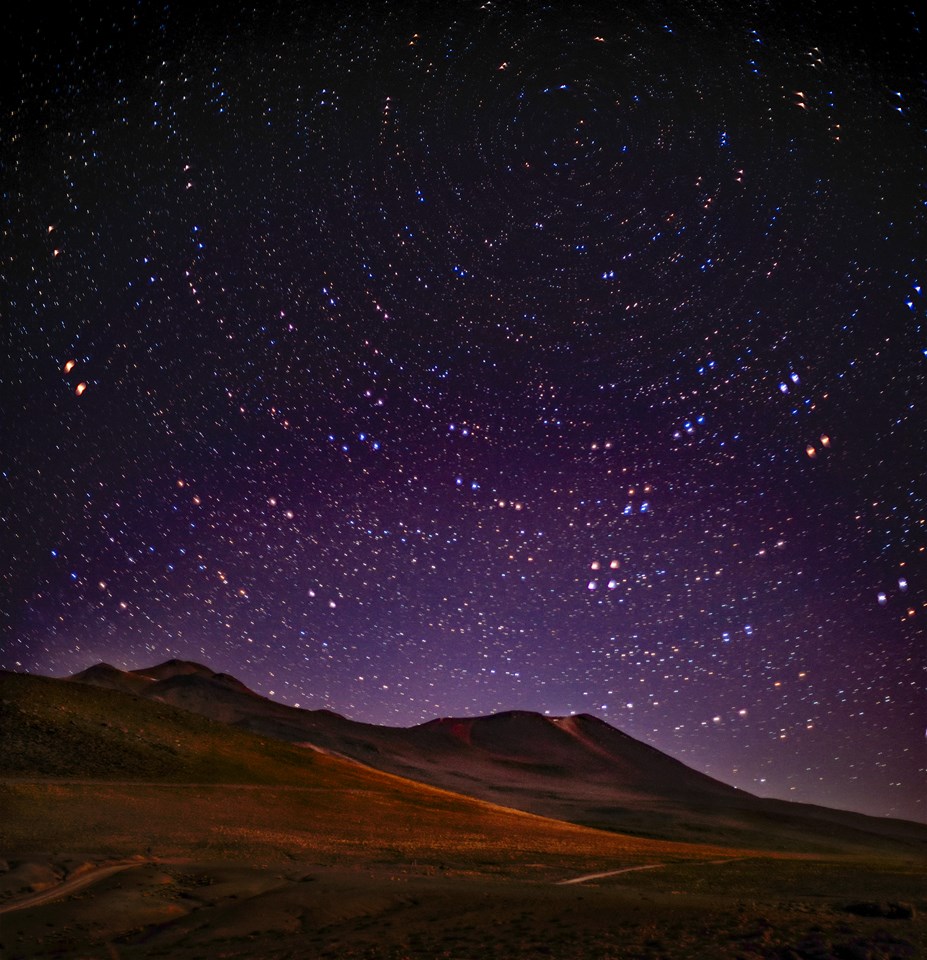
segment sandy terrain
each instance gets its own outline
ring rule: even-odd
[[[748,862],[678,865],[571,886],[522,879],[414,869],[407,865],[368,865],[340,868],[292,861],[261,864],[179,860],[141,863],[55,901],[3,916],[2,945],[10,959],[31,957],[170,958],[390,958],[560,958],[572,960],[619,958],[807,958],[877,958],[922,956],[925,939],[923,880],[896,870],[867,873],[864,881],[844,864],[797,864]],[[862,917],[846,910],[861,893],[870,897],[902,893],[919,902],[920,917]]]
[[[342,958],[392,960],[561,958],[567,960],[620,958],[742,960],[879,960],[924,956],[927,949],[927,866],[919,844],[873,837],[866,854],[821,853],[815,837],[806,852],[765,852],[739,845],[740,831],[717,821],[712,845],[633,837],[548,819],[416,783],[353,762],[254,735],[163,704],[74,684],[0,675],[0,858],[0,957],[7,958],[232,960]],[[775,843],[776,820],[769,819],[770,843]]]

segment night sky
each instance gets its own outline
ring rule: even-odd
[[[392,725],[507,709],[592,713],[715,777],[763,795],[924,819],[927,315],[924,16],[913,4],[867,4],[830,17],[810,2],[797,11],[782,3],[425,3],[214,5],[142,3],[75,3],[64,21],[27,13],[5,23],[2,128],[3,542],[0,667],[65,676],[100,660],[131,669],[178,656],[203,662],[282,702]]]

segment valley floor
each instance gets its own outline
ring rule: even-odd
[[[510,877],[469,868],[380,863],[340,867],[293,861],[250,862],[140,859],[51,900],[0,916],[0,952],[11,960],[46,957],[139,960],[143,958],[257,960],[364,958],[368,960],[421,960],[439,958],[603,960],[610,958],[814,959],[878,960],[924,956],[927,945],[927,905],[923,872],[903,863],[748,859],[723,863],[683,862],[564,886],[531,874],[530,863]],[[60,860],[37,856],[12,863],[0,880],[0,892],[29,878],[91,875],[93,859]],[[7,904],[24,895],[21,889]]]

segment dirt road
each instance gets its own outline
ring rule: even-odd
[[[584,875],[566,880],[558,881],[556,885],[570,885],[583,883],[589,881],[615,876],[626,873],[654,869],[670,865],[666,863],[655,863],[651,864],[622,868],[617,870]],[[731,858],[721,860],[707,861],[708,864],[714,865],[718,865],[737,861],[745,858]]]
[[[51,888],[42,890],[10,903],[0,906],[0,914],[8,913],[49,903],[73,893],[116,873],[141,865],[148,861],[136,860],[98,867],[65,880]]]

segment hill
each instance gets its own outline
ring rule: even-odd
[[[202,671],[191,670],[138,684],[109,670],[91,672],[101,686],[0,672],[0,953],[20,960],[69,956],[172,957],[183,960],[212,956],[249,960],[259,957],[472,958],[558,957],[562,960],[634,956],[686,960],[693,957],[910,957],[926,942],[922,863],[912,853],[814,857],[804,853],[761,853],[728,845],[686,844],[633,837],[535,816],[408,780],[314,749],[261,736],[168,704],[161,695],[246,716],[300,727],[306,718]],[[492,759],[488,770],[508,769],[570,784],[575,741],[610,765],[622,762],[628,790],[653,789],[662,759],[592,717],[549,722],[533,714],[518,713],[434,723],[404,731],[371,728],[402,743],[415,763],[429,750],[434,761],[480,751]],[[347,744],[371,746],[363,726],[324,712],[308,719]],[[727,798],[730,788],[695,779],[705,794]],[[721,818],[713,824],[714,835],[723,836],[727,827]],[[121,692],[125,683],[145,693]]]
[[[617,832],[683,842],[734,843],[763,849],[832,850],[927,848],[927,827],[917,824],[755,797],[700,773],[590,715],[551,718],[527,711],[506,712],[487,717],[438,719],[409,729],[362,724],[331,712],[299,710],[263,698],[233,678],[188,661],[173,661],[116,677],[108,668],[104,685],[179,707],[270,738],[306,745],[360,762],[379,770],[530,813]],[[71,679],[98,685],[93,668]]]
[[[622,837],[537,817],[399,778],[343,759],[249,733],[168,705],[114,690],[3,671],[0,675],[0,741],[0,798],[4,815],[4,856],[32,849],[91,849],[111,856],[136,854],[150,846],[163,855],[199,852],[260,856],[287,851],[334,861],[401,858],[463,866],[475,859],[507,870],[537,858],[568,864],[660,857],[699,858],[712,853],[696,847]]]

